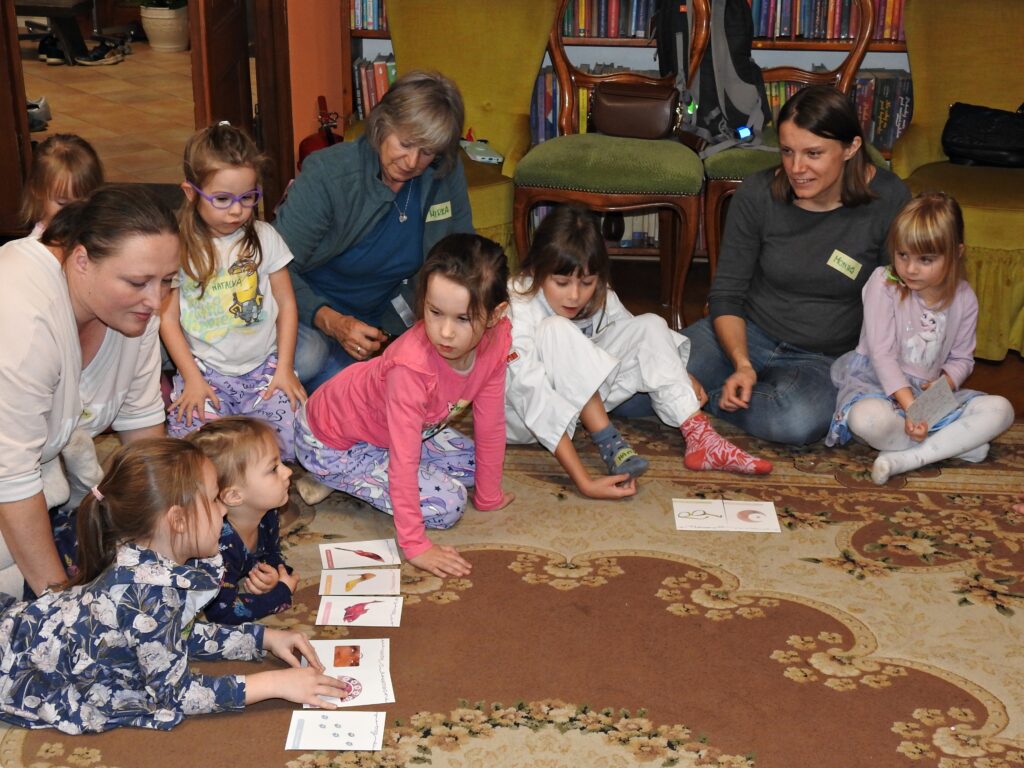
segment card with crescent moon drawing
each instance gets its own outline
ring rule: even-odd
[[[348,568],[364,568],[399,565],[401,560],[396,543],[394,539],[365,541],[324,543],[319,546],[323,569]]]
[[[325,701],[341,707],[375,705],[394,702],[395,698],[390,673],[389,639],[358,639],[343,638],[332,640],[310,640],[311,644],[325,669],[324,674],[338,679],[346,690],[340,697],[323,697]],[[307,709],[316,707],[304,705]],[[303,660],[303,667],[308,664]]]
[[[321,580],[319,590],[319,595],[400,595],[400,568],[379,568],[363,570],[325,570],[321,572]]]
[[[676,530],[701,531],[722,531],[779,533],[781,530],[773,502],[764,502],[711,499],[673,499],[673,510]]]

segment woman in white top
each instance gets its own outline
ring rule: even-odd
[[[74,434],[92,437],[112,426],[123,442],[164,434],[164,412],[159,385],[160,360],[158,328],[160,306],[177,274],[179,242],[174,214],[144,187],[111,184],[60,211],[40,237],[16,240],[0,247],[0,399],[9,415],[0,436],[0,572],[7,576],[0,588],[9,592],[12,560],[20,569],[28,588],[37,593],[67,578],[68,557],[58,553],[53,530],[69,527],[68,512],[96,478],[83,471],[76,478],[73,467],[96,465],[90,439],[76,441],[76,461],[69,461],[70,499],[44,498],[43,475],[60,474],[60,457]],[[64,511],[47,512],[65,500]]]

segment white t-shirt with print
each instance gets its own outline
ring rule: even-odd
[[[180,324],[193,355],[221,373],[232,376],[242,375],[258,367],[277,348],[276,327],[278,308],[270,287],[270,274],[286,267],[293,257],[285,242],[268,223],[255,221],[256,230],[262,249],[262,259],[258,267],[250,259],[238,260],[238,251],[244,232],[241,228],[231,235],[213,239],[217,253],[217,268],[201,298],[198,285],[181,270],[179,294]]]

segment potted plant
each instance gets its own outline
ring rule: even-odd
[[[189,36],[187,0],[140,0],[140,15],[143,28],[152,50],[162,52],[176,52],[188,50],[189,44]]]

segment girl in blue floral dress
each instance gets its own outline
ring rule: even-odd
[[[186,438],[201,448],[217,469],[221,498],[227,509],[219,544],[224,567],[219,594],[204,608],[207,620],[227,624],[239,624],[283,611],[290,607],[300,577],[286,563],[280,547],[280,524],[278,508],[287,503],[292,470],[283,464],[274,430],[266,422],[243,416],[230,416],[208,422]]]
[[[195,616],[219,589],[221,568],[218,544],[225,508],[220,501],[215,469],[196,446],[170,438],[139,440],[119,450],[106,477],[86,497],[78,512],[79,573],[68,587],[48,590],[34,602],[15,602],[9,597],[0,616],[0,720],[30,728],[53,727],[70,734],[104,731],[125,725],[169,730],[187,715],[240,709],[245,705],[274,697],[333,709],[321,696],[342,696],[341,683],[326,676],[306,636],[252,624],[230,627],[199,622]],[[258,660],[269,650],[293,667],[247,675],[209,676],[189,670],[192,659]],[[301,668],[300,656],[310,663]]]

